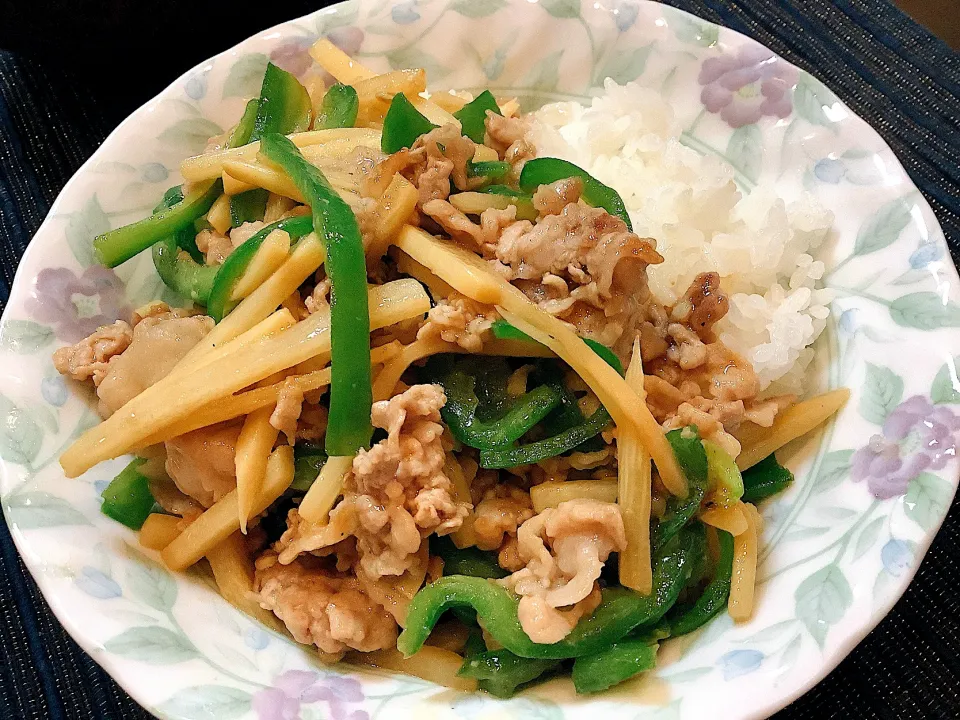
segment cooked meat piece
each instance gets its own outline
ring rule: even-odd
[[[214,326],[213,319],[202,315],[177,317],[175,312],[168,317],[158,316],[143,318],[134,329],[131,343],[124,352],[110,361],[108,370],[97,390],[100,401],[100,413],[107,417],[145,389],[167,375],[173,368]]]
[[[221,234],[210,228],[207,228],[200,231],[196,236],[195,241],[200,252],[204,254],[206,265],[220,265],[234,249],[234,245],[229,237]]]
[[[713,333],[713,326],[726,315],[729,309],[728,297],[721,291],[719,274],[714,272],[698,274],[683,297],[671,310],[671,318],[686,325],[705,342],[711,342],[715,339]]]
[[[255,585],[262,607],[275,613],[298,642],[316,645],[322,652],[335,654],[351,649],[367,652],[394,646],[397,634],[397,624],[391,615],[362,590],[356,578],[326,571],[321,562],[306,557],[288,565],[279,564],[275,554],[269,552],[257,561]]]
[[[450,236],[472,248],[491,253],[496,246],[501,231],[516,220],[516,207],[510,206],[503,210],[492,208],[483,211],[480,216],[480,224],[475,223],[466,215],[445,200],[435,199],[423,204],[422,211],[437,223]]]
[[[234,422],[220,424],[200,429],[177,437],[165,442],[167,456],[165,469],[182,492],[196,500],[205,507],[209,507],[236,487],[236,443],[243,424]]]
[[[578,202],[583,190],[583,181],[577,177],[560,180],[548,185],[540,186],[533,196],[533,204],[541,217],[560,214],[567,205]]]
[[[133,332],[129,324],[123,321],[119,321],[98,329],[88,337],[71,346],[59,348],[53,353],[53,364],[58,372],[78,381],[92,380],[95,386],[99,386],[108,372],[111,361],[125,351],[133,341]]]
[[[557,508],[549,508],[523,523],[517,534],[519,559],[527,565],[499,582],[521,596],[518,613],[522,627],[534,642],[553,643],[563,639],[575,626],[581,617],[595,608],[600,596],[595,584],[610,553],[622,551],[627,545],[620,509],[614,504],[584,499],[562,502]]]
[[[329,297],[330,299],[331,281],[325,277],[316,284],[310,294],[305,298],[304,303],[306,309],[309,314],[315,313],[321,310],[329,309],[330,304]]]
[[[640,238],[627,230],[625,223],[601,209],[569,204],[557,215],[549,215],[535,225],[519,221],[503,231],[496,249],[496,260],[510,267],[514,279],[540,279],[547,273],[571,279],[581,285],[596,280],[600,296],[609,297],[615,278],[625,290],[637,286],[637,276],[642,277],[644,286],[646,265],[663,262],[651,240]]]
[[[515,486],[508,484],[499,484],[486,492],[474,511],[474,529],[477,548],[484,550],[498,550],[498,559],[502,567],[513,570],[519,569],[524,564],[519,559],[517,543],[517,532],[519,527],[534,515],[529,493]]]
[[[477,302],[458,293],[440,300],[429,312],[426,321],[417,334],[417,339],[424,340],[438,337],[447,342],[455,343],[469,352],[477,352],[482,348],[484,335],[498,316],[494,308]]]
[[[279,431],[285,434],[289,443],[293,444],[297,436],[298,422],[301,412],[304,395],[297,384],[288,377],[284,382],[280,390],[275,408],[270,418],[270,424]]]
[[[439,411],[446,399],[438,385],[416,385],[389,400],[375,403],[372,412],[373,425],[388,431],[388,436],[367,451],[360,451],[345,479],[343,500],[331,512],[329,524],[323,528],[306,528],[292,523],[278,544],[281,562],[288,563],[300,553],[312,551],[352,535],[356,537],[359,562],[363,572],[374,579],[387,575],[400,575],[410,567],[424,537],[432,533],[447,534],[460,527],[470,505],[454,501],[452,484],[443,471],[445,453],[441,441],[443,431]]]
[[[486,130],[484,144],[496,150],[501,157],[505,156],[509,147],[525,139],[529,128],[529,121],[524,118],[510,118],[488,111],[485,123]]]

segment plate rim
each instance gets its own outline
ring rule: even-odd
[[[33,279],[20,271],[23,265],[43,253],[44,249],[32,241],[55,220],[65,200],[81,182],[81,178],[106,155],[110,142],[130,127],[144,120],[155,107],[184,86],[187,81],[209,64],[242,53],[243,46],[272,34],[289,35],[291,26],[315,20],[324,15],[333,15],[345,6],[360,6],[360,0],[344,0],[326,7],[295,17],[254,33],[187,69],[127,116],[108,134],[97,148],[77,169],[59,191],[20,259],[10,291],[10,298],[26,294]],[[865,621],[849,621],[835,628],[843,634],[841,640],[830,651],[823,651],[816,672],[808,673],[804,681],[791,691],[778,693],[775,698],[741,716],[746,720],[758,720],[788,706],[821,682],[887,617],[911,584],[949,512],[949,503],[947,509],[922,537],[908,569],[898,576],[886,601],[876,606]],[[159,710],[140,701],[142,694],[132,674],[123,673],[123,667],[133,661],[106,652],[98,642],[87,635],[51,581],[42,571],[43,560],[32,552],[20,526],[4,518],[19,554],[50,609],[70,636],[137,704],[158,717],[165,717]],[[907,183],[919,196],[915,201],[927,209],[939,234],[935,242],[945,248],[949,263],[944,263],[947,281],[954,287],[960,286],[960,274],[949,250],[941,223],[924,193],[916,184],[891,146],[877,129],[837,96],[836,100],[853,120],[860,123],[879,139]],[[802,71],[808,72],[763,43],[725,25],[707,20],[682,9],[651,0],[634,0],[640,5],[657,8],[662,13],[675,13],[735,35],[739,39],[762,46],[783,62]],[[5,489],[9,488],[10,476],[7,461],[0,459],[0,485]],[[0,322],[0,332],[6,327],[8,320],[6,310]],[[950,474],[960,480],[960,466]],[[540,0],[507,0],[535,3]],[[5,502],[0,505],[6,515]]]

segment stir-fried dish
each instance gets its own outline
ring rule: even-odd
[[[755,506],[793,481],[773,452],[819,425],[844,404],[843,389],[799,402],[796,395],[769,392],[750,361],[723,344],[716,329],[731,307],[719,272],[700,272],[666,304],[649,289],[648,270],[663,262],[656,238],[638,236],[620,193],[566,159],[540,156],[515,99],[453,92],[427,94],[423,69],[373,74],[322,39],[310,53],[338,82],[328,87],[318,72],[308,84],[272,64],[236,126],[181,165],[185,183],[169,190],[152,216],[95,238],[97,258],[111,268],[145,251],[182,306],[154,302],[53,356],[60,373],[95,386],[103,422],[82,435],[60,460],[70,478],[114,457],[136,456],[103,493],[103,513],[130,527],[175,571],[206,560],[223,596],[245,612],[317,649],[326,662],[340,659],[400,670],[456,687],[507,696],[538,679],[569,671],[579,693],[600,691],[654,667],[660,643],[696,630],[722,611],[743,622],[753,613],[761,517]]]

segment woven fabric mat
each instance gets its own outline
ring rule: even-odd
[[[309,11],[325,3],[289,1],[242,19],[217,2],[167,0],[161,14],[159,2],[129,3],[125,10],[100,14],[75,10],[77,22],[63,22],[75,42],[88,41],[82,52],[57,38],[43,3],[18,4],[0,25],[0,49],[0,73],[0,304],[6,301],[18,261],[63,185],[119,121],[188,67],[262,28]],[[884,0],[669,0],[671,4],[747,34],[822,79],[848,105],[883,135],[933,208],[945,232],[955,262],[960,254],[960,57]],[[781,720],[824,718],[959,718],[960,710],[960,504],[955,504],[908,592],[878,628],[820,685],[775,717]],[[0,522],[0,718],[138,719],[148,717],[61,629],[20,560],[4,523]],[[136,79],[118,80],[118,64],[137,67]],[[137,28],[150,27],[149,38],[130,34]],[[217,27],[216,45],[210,44],[209,27]],[[177,50],[171,53],[169,39],[175,37]],[[65,2],[57,12],[72,12]]]

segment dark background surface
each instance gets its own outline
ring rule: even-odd
[[[205,2],[107,2],[103,0],[32,2],[0,0],[0,304],[6,300],[18,259],[64,183],[122,119],[192,65],[266,27],[310,11],[327,3],[295,1],[244,6]],[[943,227],[956,262],[960,245],[960,57],[884,0],[673,0],[669,3],[748,34],[819,77],[884,136],[933,207]],[[960,511],[956,502],[911,587],[888,618],[819,686],[777,716],[778,720],[825,718],[960,718]],[[139,718],[148,717],[65,634],[50,612],[16,554],[5,525],[0,522],[0,718]],[[956,27],[960,0],[944,0],[943,28]],[[937,14],[923,19],[936,29]]]

